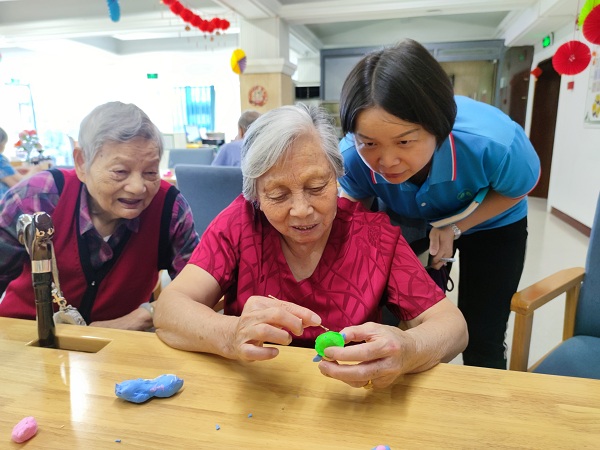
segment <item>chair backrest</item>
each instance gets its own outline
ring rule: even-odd
[[[586,335],[600,337],[600,194],[599,194],[595,213],[594,222],[592,226],[588,250],[586,259],[585,276],[581,289],[577,309],[574,335]]]
[[[195,164],[210,165],[214,157],[214,147],[201,147],[203,148],[187,149],[173,149],[169,150],[168,163],[168,168],[174,168],[179,164]]]
[[[242,192],[242,173],[240,167],[180,164],[175,167],[175,172],[178,188],[190,205],[193,214],[196,231],[201,236],[210,222]]]

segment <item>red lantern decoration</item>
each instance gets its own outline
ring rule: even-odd
[[[587,16],[583,24],[582,32],[585,38],[591,43],[596,44],[600,44],[600,6],[595,6],[590,12]]]
[[[199,28],[200,25],[202,20],[200,17],[200,16],[194,14],[191,21],[190,22],[194,27]]]
[[[181,13],[180,16],[185,22],[189,23],[191,22],[194,15],[194,13],[188,9],[184,9]]]
[[[171,11],[176,14],[179,16],[184,9],[184,6],[180,3],[178,1],[174,1],[170,6]]]
[[[169,7],[170,10],[175,14],[181,17],[184,22],[189,23],[203,32],[212,33],[216,30],[226,31],[230,26],[230,22],[224,19],[214,18],[209,21],[203,19],[192,11],[186,8],[177,0],[162,0],[162,3]],[[189,30],[189,26],[186,26],[186,30]]]
[[[589,64],[591,60],[591,52],[589,47],[582,42],[573,40],[562,44],[557,50],[552,59],[552,63],[555,70],[562,75],[574,75],[583,71]]]

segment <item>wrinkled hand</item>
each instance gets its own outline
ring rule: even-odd
[[[401,375],[411,370],[410,360],[416,351],[416,345],[411,336],[398,328],[369,322],[362,325],[349,327],[340,331],[346,336],[346,342],[364,342],[359,344],[343,347],[330,347],[325,350],[325,355],[329,360],[324,360],[319,363],[319,368],[322,374],[339,380],[353,387],[363,387],[371,380],[374,387],[381,388],[389,386]],[[339,364],[343,362],[357,362],[357,364]]]
[[[235,359],[251,361],[272,359],[277,356],[279,349],[271,347],[263,347],[264,342],[283,345],[289,345],[292,340],[291,332],[297,336],[301,335],[306,326],[318,326],[321,322],[320,317],[310,310],[290,302],[259,296],[252,296],[247,301],[236,325],[230,346]]]
[[[444,227],[440,228],[432,228],[429,235],[430,243],[429,252],[432,257],[432,260],[430,266],[435,269],[438,270],[446,264],[439,259],[442,258],[448,258],[453,256],[454,251],[453,247],[454,243],[454,233],[450,227]]]

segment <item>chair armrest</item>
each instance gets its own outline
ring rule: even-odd
[[[577,267],[562,270],[531,285],[513,295],[511,302],[511,310],[515,312],[515,323],[511,353],[510,370],[526,371],[528,366],[533,320],[535,310],[562,294],[566,292],[566,301],[563,334],[563,340],[573,336],[576,308],[580,289],[585,273],[585,268]]]

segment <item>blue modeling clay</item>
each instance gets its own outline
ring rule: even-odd
[[[183,380],[172,374],[164,374],[152,379],[140,379],[127,380],[116,384],[115,389],[115,394],[120,398],[135,403],[142,403],[153,397],[158,397],[165,398],[173,395],[180,390],[183,384]]]

